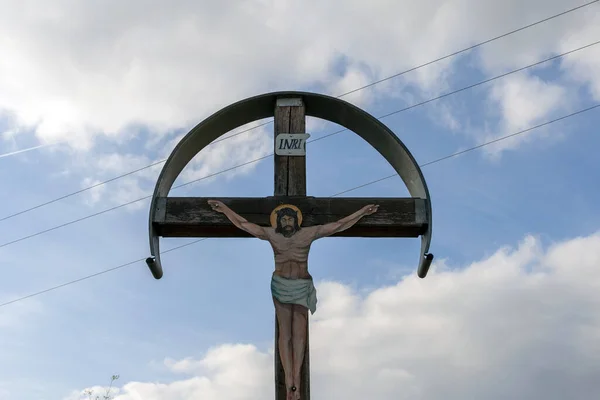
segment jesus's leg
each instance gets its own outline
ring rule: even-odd
[[[288,393],[290,392],[290,388],[294,385],[293,376],[292,332],[292,304],[285,304],[273,299],[275,306],[279,330],[278,347],[281,360],[285,376],[285,383]]]
[[[294,305],[293,312],[292,331],[293,363],[293,378],[296,388],[294,399],[300,399],[301,373],[305,353],[307,332],[308,310],[307,308],[300,305]]]

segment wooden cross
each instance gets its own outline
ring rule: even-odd
[[[427,224],[425,199],[417,198],[319,198],[306,196],[306,159],[304,149],[299,149],[303,155],[284,156],[274,155],[274,196],[263,198],[217,198],[222,202],[248,221],[263,227],[271,227],[270,216],[273,209],[282,204],[293,204],[301,210],[303,215],[302,226],[306,227],[334,222],[353,213],[368,204],[379,204],[377,213],[364,217],[349,229],[332,235],[340,237],[417,237],[426,233]],[[215,238],[238,237],[250,237],[251,235],[235,226],[221,213],[214,211],[208,203],[209,198],[175,197],[162,197],[157,200],[157,209],[161,210],[151,223],[159,236],[168,237],[208,237]],[[276,147],[278,134],[305,134],[305,107],[301,98],[279,98],[275,106],[275,121],[274,134]],[[286,400],[286,391],[284,374],[277,344],[279,333],[276,320],[275,325],[275,384],[276,400]],[[310,400],[310,380],[308,331],[302,372],[300,394],[302,400]],[[298,146],[288,143],[282,146],[280,141],[279,146],[298,150]]]

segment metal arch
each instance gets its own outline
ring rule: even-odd
[[[306,115],[334,122],[356,133],[379,152],[395,170],[404,182],[411,196],[426,200],[427,231],[421,238],[421,253],[417,272],[419,277],[425,278],[433,259],[433,254],[429,253],[432,231],[432,211],[429,192],[422,172],[413,156],[399,138],[386,126],[380,121],[361,109],[345,101],[332,97],[315,93],[290,91],[268,93],[241,100],[222,109],[195,126],[177,145],[170,155],[162,169],[156,184],[150,208],[149,223],[149,233],[151,257],[145,260],[155,278],[160,279],[163,273],[160,257],[159,240],[153,222],[155,215],[160,212],[157,198],[167,196],[175,180],[191,159],[209,144],[224,134],[238,127],[257,120],[274,116],[275,105],[278,98],[302,97]]]

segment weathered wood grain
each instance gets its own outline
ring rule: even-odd
[[[281,156],[274,154],[274,196],[287,196],[288,180],[288,167],[289,157],[285,156]],[[288,106],[276,106],[274,114],[274,147],[275,149],[277,135],[281,133],[289,133],[291,112],[292,107]]]
[[[288,179],[287,196],[305,196],[307,192],[306,173],[306,156],[288,156]],[[290,108],[289,133],[306,133],[305,128],[306,122],[304,105]]]
[[[284,197],[279,196],[260,198],[217,198],[237,213],[251,222],[263,226],[270,226],[270,214],[275,207],[284,203],[294,204],[303,212],[303,226],[312,226],[336,221],[358,210],[368,204],[379,204],[378,212],[363,218],[351,228],[332,236],[345,237],[416,237],[423,234],[427,229],[424,200],[416,198],[346,198]],[[153,221],[160,236],[167,237],[249,237],[250,235],[235,227],[223,214],[213,211],[207,202],[210,198],[180,197],[160,198],[157,204],[165,206],[165,214]]]
[[[306,196],[306,156],[281,156],[275,155],[274,173],[275,177],[274,186],[274,196]],[[275,127],[274,138],[280,133],[305,133],[305,109],[302,99],[296,99],[299,104],[292,106],[286,106],[276,105],[274,116],[275,120]],[[286,400],[285,375],[279,352],[278,340],[279,336],[279,327],[276,319],[275,324],[274,348],[275,394],[276,400]],[[300,397],[305,400],[310,400],[310,392],[309,333],[309,321],[307,321],[306,344],[301,374]],[[261,210],[266,210],[269,206],[281,204],[282,203],[262,204]],[[261,223],[270,225],[269,218],[263,220],[264,214],[261,213]]]

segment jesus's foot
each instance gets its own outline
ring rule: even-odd
[[[300,393],[296,386],[290,386],[287,391],[286,400],[299,400],[300,398]]]
[[[294,386],[292,386],[291,389],[291,400],[300,400],[300,392],[298,388]]]

